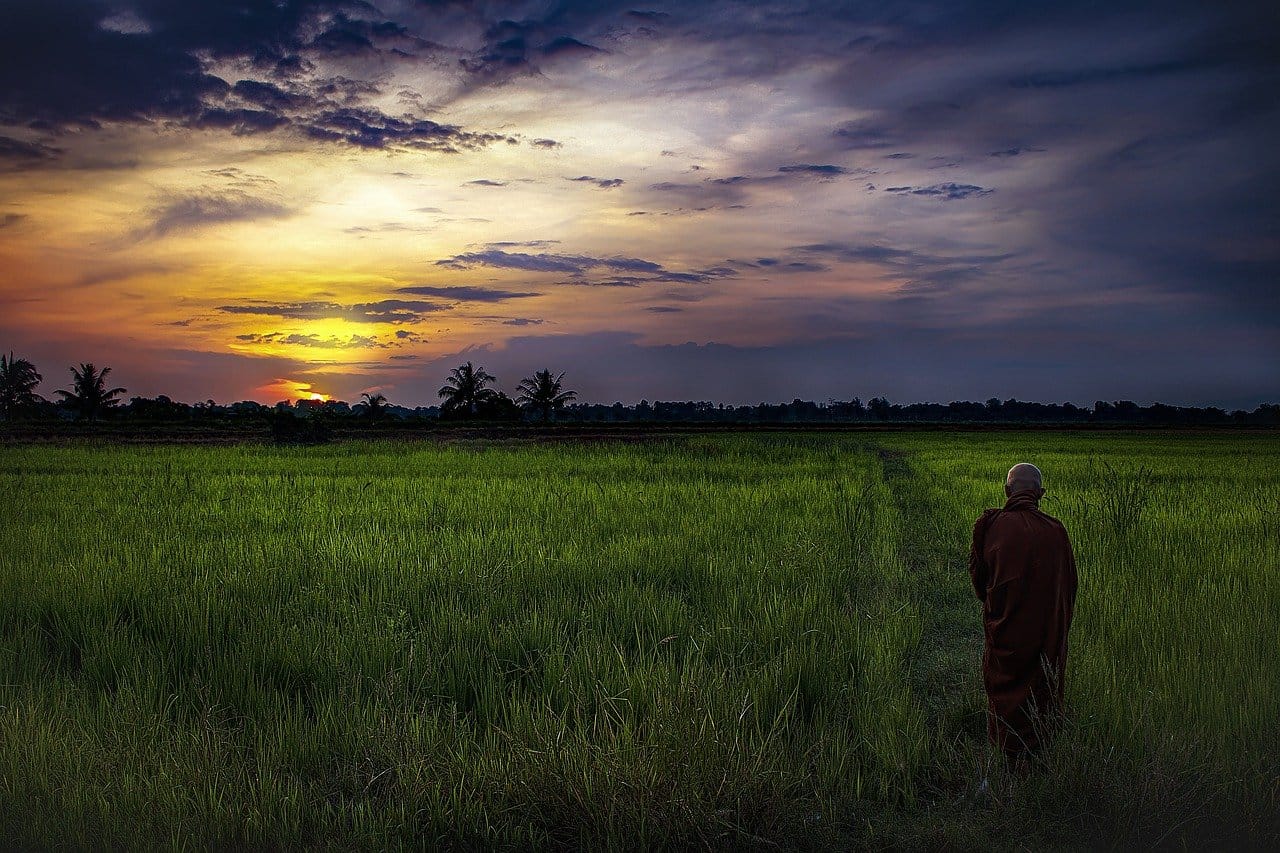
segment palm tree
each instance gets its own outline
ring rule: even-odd
[[[32,363],[25,359],[16,359],[11,352],[7,357],[0,355],[0,408],[6,421],[11,420],[19,409],[34,404],[39,398],[33,391],[42,379]]]
[[[477,411],[478,405],[496,398],[496,392],[487,386],[496,379],[481,367],[476,369],[469,360],[452,371],[445,384],[438,392],[440,397],[444,399],[442,406],[444,412],[453,412],[464,410],[473,416]]]
[[[72,391],[59,389],[55,391],[75,407],[80,414],[92,422],[101,410],[112,408],[119,402],[117,398],[126,392],[125,388],[106,389],[106,378],[111,372],[111,368],[107,367],[98,371],[92,363],[84,363],[78,368],[70,367],[73,377]]]
[[[563,389],[562,383],[564,372],[554,378],[548,369],[544,369],[521,381],[518,387],[519,394],[517,402],[529,409],[540,411],[544,421],[549,419],[553,411],[558,411],[577,397],[576,391]]]
[[[387,398],[381,393],[364,392],[362,396],[365,407],[365,416],[371,420],[379,420],[386,414],[388,406]]]

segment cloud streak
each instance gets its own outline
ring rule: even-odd
[[[540,292],[526,291],[513,291],[476,286],[441,286],[415,285],[396,288],[396,292],[425,296],[431,296],[461,302],[487,302],[491,303],[542,296]]]
[[[152,239],[165,237],[175,233],[189,232],[223,224],[284,219],[296,212],[292,208],[276,200],[254,196],[239,189],[173,194],[162,200],[149,214],[150,223],[135,233],[136,239]]]
[[[376,349],[390,349],[418,339],[398,339],[398,341],[380,341],[377,337],[353,334],[347,337],[333,336],[323,336],[312,333],[294,333],[272,332],[270,333],[250,333],[237,335],[236,340],[244,343],[270,345],[277,345],[327,350]]]
[[[884,192],[906,195],[922,196],[951,201],[985,196],[991,194],[994,190],[974,185],[949,182],[918,187],[914,186],[895,186],[885,188]]]
[[[463,253],[435,261],[437,265],[457,269],[469,269],[484,267],[542,273],[568,273],[574,277],[564,283],[614,287],[631,287],[658,282],[693,284],[700,284],[736,275],[736,270],[725,265],[685,271],[672,270],[657,262],[635,257],[579,255],[545,252],[541,253],[511,252],[501,249],[489,248],[481,251]],[[599,270],[620,274],[600,279],[589,278],[588,274]]]
[[[346,305],[324,301],[316,301],[285,303],[267,303],[254,301],[238,304],[218,306],[217,311],[227,314],[270,316],[296,320],[342,320],[357,323],[411,324],[420,322],[433,313],[449,310],[449,305],[443,303],[415,300],[388,299],[372,302]]]

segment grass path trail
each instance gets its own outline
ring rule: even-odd
[[[922,482],[928,475],[914,466],[909,452],[880,446],[875,450],[899,520],[898,542],[899,556],[907,571],[908,593],[921,618],[921,639],[910,662],[909,680],[913,692],[925,706],[929,728],[947,738],[986,732],[978,670],[982,644],[981,624],[977,605],[972,595],[967,572],[968,527],[964,519],[947,517],[945,508],[934,501]]]

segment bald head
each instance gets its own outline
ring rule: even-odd
[[[1005,485],[1006,496],[1011,496],[1017,492],[1032,490],[1037,493],[1037,498],[1042,497],[1044,493],[1042,486],[1042,478],[1040,470],[1033,464],[1023,462],[1014,465],[1007,473]]]

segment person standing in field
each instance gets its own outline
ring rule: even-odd
[[[1028,463],[1015,464],[1008,472],[1005,485],[1006,505],[984,511],[974,525],[969,564],[974,590],[982,605],[985,639],[982,669],[988,701],[988,733],[992,743],[1014,762],[1039,748],[1050,731],[1063,703],[1068,636],[1077,588],[1077,574],[1071,541],[1062,522],[1038,509],[1044,493],[1040,469]]]

